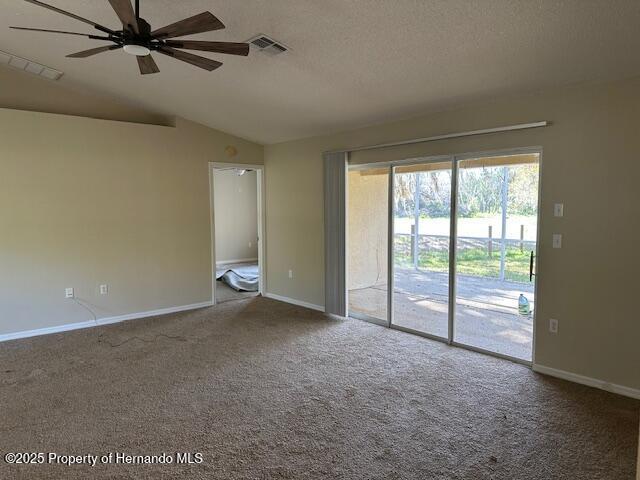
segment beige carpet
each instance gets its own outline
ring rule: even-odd
[[[249,479],[555,479],[622,480],[635,478],[639,402],[537,374],[525,367],[359,321],[330,319],[321,314],[262,298],[233,302],[193,312],[0,344],[0,448],[1,452],[53,452],[71,454],[122,452],[135,455],[201,451],[204,462],[191,465],[102,465],[95,466],[30,465],[10,466],[0,460],[0,479],[166,478]]]

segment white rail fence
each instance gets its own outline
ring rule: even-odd
[[[524,224],[520,230],[520,238],[511,238],[493,237],[493,228],[489,225],[487,237],[457,236],[457,250],[476,249],[484,249],[489,258],[499,254],[500,262],[500,271],[499,276],[500,280],[505,280],[505,263],[506,251],[508,247],[515,247],[523,253],[527,251],[535,251],[536,241],[524,240]],[[415,235],[415,225],[411,225],[411,233],[395,233],[394,251],[398,254],[409,258],[414,267],[419,268],[420,254],[431,251],[436,252],[448,252],[450,245],[450,237],[446,235],[435,235],[421,234]]]

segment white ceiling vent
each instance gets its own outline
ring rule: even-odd
[[[261,34],[249,39],[246,43],[250,44],[252,49],[259,51],[267,55],[273,56],[276,55],[281,54],[289,50],[285,45],[265,35]]]
[[[17,69],[21,70],[52,80],[58,80],[62,77],[63,72],[54,69],[15,55],[0,50],[0,65],[4,64]]]

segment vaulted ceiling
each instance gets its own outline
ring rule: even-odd
[[[227,29],[189,37],[203,40],[244,41],[261,32],[291,47],[289,52],[273,57],[251,51],[249,58],[209,54],[204,55],[225,62],[221,68],[211,73],[161,55],[154,56],[162,73],[141,77],[135,59],[119,50],[83,59],[64,58],[68,54],[103,44],[79,37],[8,30],[9,25],[37,27],[94,33],[89,26],[20,0],[0,0],[0,49],[66,72],[60,83],[90,87],[156,113],[179,116],[265,144],[339,131],[393,120],[500,95],[522,93],[579,82],[607,80],[640,74],[640,2],[636,0],[385,0],[141,0],[142,16],[156,28],[209,9],[226,24]],[[107,0],[44,0],[53,5],[116,29],[120,25]]]

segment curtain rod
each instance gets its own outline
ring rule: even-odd
[[[544,127],[551,125],[549,121],[541,121],[535,122],[498,127],[455,133],[446,134],[395,142],[368,146],[364,146],[347,149],[342,149],[324,152],[326,154],[344,153],[385,148],[419,143],[423,143],[447,139],[474,136],[495,133],[537,128]]]

